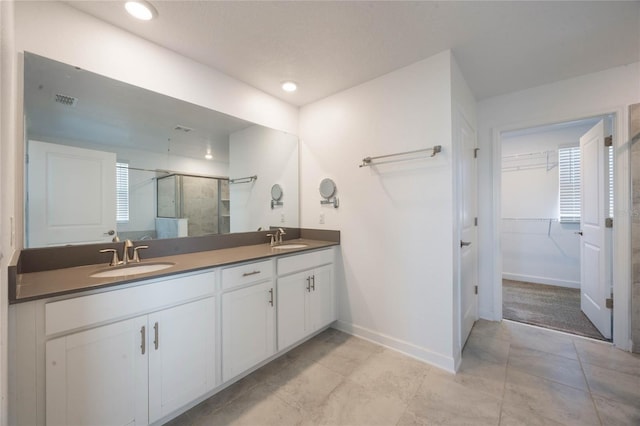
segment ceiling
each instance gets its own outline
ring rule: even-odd
[[[448,1],[300,1],[276,2],[151,0],[160,15],[151,22],[138,21],[126,14],[122,1],[67,1],[73,7],[220,71],[294,105],[304,105],[429,57],[450,48],[477,100],[634,62],[640,61],[640,2],[590,1],[515,1],[505,2],[483,1],[460,2]],[[280,90],[280,82],[290,79],[299,83],[299,91],[289,94]]]

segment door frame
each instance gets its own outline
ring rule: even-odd
[[[630,151],[628,141],[628,118],[625,112],[626,105],[579,113],[557,114],[533,120],[492,128],[492,162],[493,188],[491,236],[492,256],[491,272],[492,280],[491,284],[493,294],[492,303],[493,320],[502,321],[502,258],[501,235],[502,229],[501,220],[501,181],[502,133],[529,128],[608,115],[612,115],[612,123],[614,155],[613,161],[614,173],[614,217],[612,257],[614,305],[613,316],[613,344],[623,350],[631,351],[631,336],[630,332],[631,318],[631,220]]]

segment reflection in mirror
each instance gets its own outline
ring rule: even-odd
[[[115,237],[133,240],[254,231],[259,227],[280,226],[298,227],[298,140],[294,136],[114,80],[65,64],[24,52],[24,106],[27,156],[25,192],[25,247],[38,247],[111,241]],[[265,186],[276,181],[289,188],[288,207],[274,213],[265,200]],[[232,180],[246,176],[258,177],[250,180]]]

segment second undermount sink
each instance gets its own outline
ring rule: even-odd
[[[308,244],[300,243],[292,243],[288,244],[282,244],[271,247],[274,249],[290,249],[303,248],[308,246]]]
[[[166,262],[158,262],[154,263],[136,264],[119,267],[115,267],[99,271],[90,275],[90,277],[95,278],[121,277],[159,271],[174,266],[176,263]]]

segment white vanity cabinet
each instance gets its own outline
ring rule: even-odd
[[[140,425],[154,422],[203,395],[215,387],[215,341],[216,303],[213,294],[215,290],[215,274],[210,272],[157,281],[151,284],[55,302],[45,305],[46,329],[48,334],[64,334],[46,342],[46,425]],[[66,331],[102,323],[111,319],[126,317],[142,310],[147,314],[75,332]]]
[[[333,270],[333,249],[319,251],[278,259],[278,291],[277,295],[278,307],[277,321],[278,325],[278,350],[282,350],[329,324],[335,320],[335,304]]]
[[[48,341],[46,345],[46,425],[139,425],[148,423],[147,385],[148,381],[147,354],[141,355],[141,333],[147,325],[146,315],[58,338]]]
[[[122,284],[112,289],[102,289],[66,296],[28,301],[10,306],[10,384],[9,423],[19,425],[148,425],[167,420],[201,400],[224,388],[250,371],[299,343],[335,320],[334,247],[300,253],[283,254],[266,259]]]
[[[157,312],[149,315],[148,329],[149,377],[149,421],[153,422],[194,400],[215,387],[215,297],[208,298]]]
[[[224,290],[230,290],[222,293],[222,368],[223,382],[227,381],[256,365],[275,354],[275,320],[276,316],[274,276],[273,271],[273,259],[250,263],[222,270],[222,286]]]

